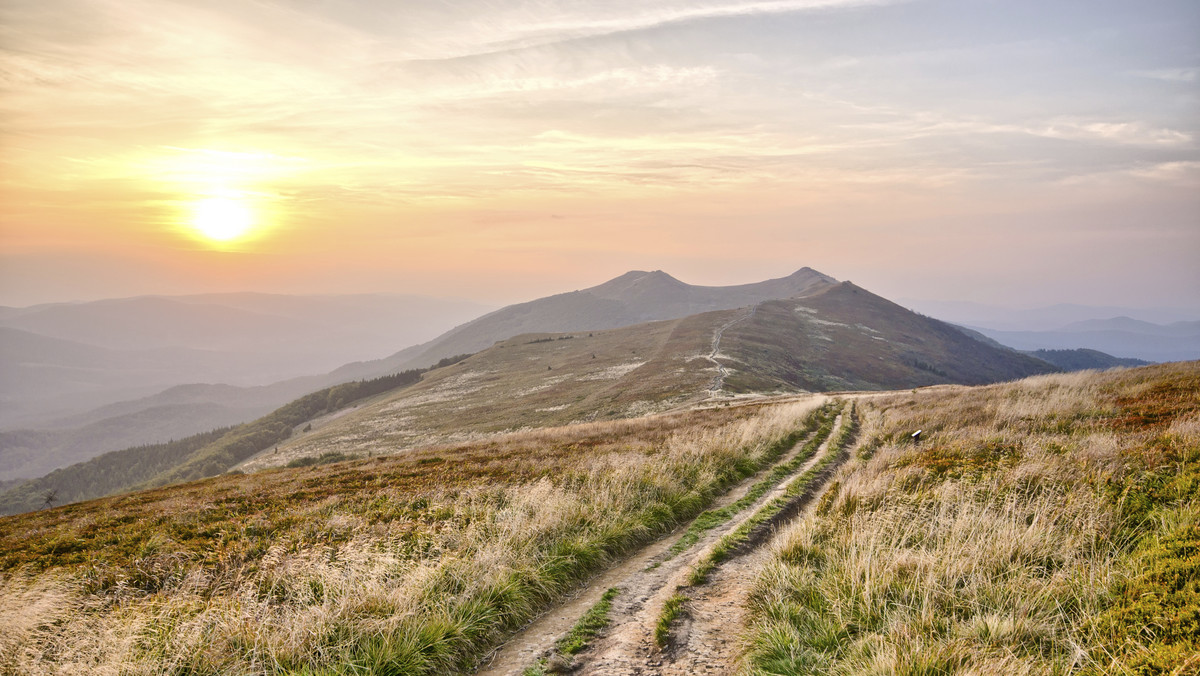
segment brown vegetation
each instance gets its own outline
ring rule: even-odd
[[[795,522],[775,544],[773,560],[762,571],[752,605],[756,619],[748,638],[752,671],[775,674],[1077,673],[1200,674],[1200,495],[1200,363],[1186,363],[1115,372],[1044,376],[992,387],[921,392],[864,400],[863,453],[839,473],[815,516]],[[914,445],[909,434],[923,428],[927,440]]]
[[[322,672],[441,673],[466,669],[490,645],[613,556],[699,512],[718,491],[774,458],[811,404],[741,407],[516,434],[477,444],[431,449],[408,455],[212,479],[0,520],[0,664],[18,673],[231,673]]]

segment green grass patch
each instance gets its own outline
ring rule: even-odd
[[[330,464],[349,460],[358,459],[354,456],[348,455],[338,452],[328,452],[317,456],[308,456],[295,459],[287,463],[286,467],[291,468],[303,467]]]
[[[676,593],[665,603],[654,630],[654,639],[656,644],[660,649],[665,647],[670,641],[671,626],[683,611],[683,605],[688,598],[680,593]]]
[[[615,587],[607,590],[596,604],[574,625],[570,631],[556,642],[553,655],[549,658],[539,659],[537,663],[527,668],[522,672],[522,676],[544,676],[551,661],[560,661],[563,656],[571,656],[583,651],[603,628],[608,627],[612,600],[621,592],[620,588]]]
[[[601,598],[574,626],[569,633],[556,643],[556,649],[560,654],[569,655],[574,655],[586,648],[589,643],[609,622],[608,614],[611,609],[612,600],[620,593],[620,589],[614,587],[606,591]]]
[[[1110,486],[1109,496],[1124,519],[1124,535],[1133,544],[1125,567],[1132,572],[1110,591],[1110,606],[1092,622],[1107,650],[1129,674],[1200,673],[1200,445],[1190,444],[1173,435],[1163,434],[1151,438],[1142,448],[1141,459],[1152,461],[1156,466],[1135,476],[1134,480]],[[1175,671],[1186,664],[1190,670]]]

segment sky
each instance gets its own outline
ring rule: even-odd
[[[0,7],[0,305],[139,295],[246,290],[292,293],[394,292],[457,297],[500,304],[591,286],[632,269],[662,269],[689,283],[719,285],[758,281],[808,266],[887,296],[1031,307],[1056,303],[1200,307],[1200,4],[1192,0],[511,0],[384,0],[333,2],[326,0],[6,0]]]

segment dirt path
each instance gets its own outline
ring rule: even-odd
[[[746,625],[748,610],[745,604],[760,571],[769,558],[776,531],[773,527],[767,535],[738,559],[728,560],[709,575],[706,584],[686,590],[687,597],[681,618],[673,627],[670,644],[662,655],[661,665],[657,670],[644,672],[667,675],[708,674],[739,674],[739,660],[745,648],[741,641],[742,630]],[[819,501],[828,486],[828,479],[840,464],[835,463],[822,472],[824,479],[815,482],[779,520],[781,524],[807,515]]]
[[[725,331],[735,325],[753,317],[759,305],[755,304],[746,315],[734,319],[719,327],[714,333],[711,353],[705,357],[717,367],[718,372],[708,390],[712,395],[720,392],[723,387],[724,381],[728,374],[728,370],[717,360],[720,350],[720,343]]]
[[[646,617],[650,617],[651,629],[663,602],[682,580],[696,559],[720,538],[782,490],[778,485],[729,522],[706,532],[695,545],[678,555],[668,559],[668,551],[687,531],[682,527],[594,578],[572,598],[540,617],[499,648],[493,657],[477,673],[482,676],[518,675],[550,652],[558,638],[564,635],[609,588],[618,587],[622,590],[612,601],[611,625],[604,640],[608,642],[634,629]],[[797,443],[775,463],[743,481],[713,503],[710,508],[720,508],[739,500],[774,467],[794,459],[809,439]],[[823,446],[796,474],[802,473],[823,455]],[[588,673],[639,674],[616,667],[611,671],[594,671]],[[825,397],[818,395],[813,397],[814,408],[824,403]],[[580,662],[595,650],[579,656]]]
[[[817,452],[792,477],[776,486],[753,505],[679,558],[668,573],[643,579],[630,579],[625,586],[632,594],[622,594],[626,603],[619,609],[614,599],[610,626],[590,649],[579,655],[579,669],[573,673],[592,676],[635,675],[687,676],[694,674],[733,674],[736,670],[736,659],[741,650],[738,640],[742,626],[744,590],[752,581],[753,571],[741,555],[725,561],[702,587],[688,589],[684,615],[673,627],[671,644],[663,651],[654,642],[654,630],[664,604],[685,585],[694,563],[705,557],[712,545],[752,516],[761,507],[786,492],[788,485],[822,460],[829,451],[827,439]],[[762,549],[762,538],[749,548],[751,552]],[[839,429],[843,419],[839,414],[833,429]],[[717,584],[721,574],[727,574],[723,584]],[[734,569],[740,569],[740,573],[727,573]]]

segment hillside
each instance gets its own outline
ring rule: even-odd
[[[853,398],[830,409],[818,399],[782,404],[765,402],[537,431],[389,457],[218,478],[0,519],[0,662],[19,672],[120,670],[126,673],[468,673],[530,619],[551,608],[563,631],[524,663],[538,674],[540,657],[581,673],[678,672],[695,653],[692,641],[715,627],[723,640],[703,642],[708,667],[790,673],[889,671],[893,673],[1187,673],[1200,651],[1192,625],[1200,597],[1196,490],[1200,459],[1200,362],[1097,373],[1054,375],[983,387],[935,388]],[[594,600],[611,587],[586,630],[571,631],[593,603],[560,605],[568,594]],[[680,586],[655,571],[688,571]],[[725,652],[724,645],[751,646],[743,664],[739,652]],[[913,428],[927,431],[916,447],[908,437]],[[640,645],[660,635],[663,649]],[[602,667],[619,658],[626,671]]]
[[[220,426],[249,421],[303,394],[343,382],[373,378],[433,364],[447,357],[474,352],[516,335],[532,332],[596,330],[684,316],[805,293],[834,281],[806,267],[787,277],[739,286],[711,287],[688,285],[660,272],[631,272],[594,287],[510,306],[462,325],[426,344],[410,346],[385,358],[344,362],[411,342],[414,335],[427,339],[429,330],[476,307],[462,302],[440,305],[432,299],[384,296],[281,296],[265,294],[212,294],[199,296],[149,297],[12,309],[0,318],[0,324],[23,327],[2,330],[29,337],[23,341],[0,338],[7,351],[0,358],[5,387],[0,389],[0,424],[11,433],[0,436],[0,479],[29,477],[110,451],[180,438]],[[129,345],[140,349],[119,351],[50,336],[89,340],[101,345]],[[328,373],[271,382],[278,376],[320,373],[332,364],[342,364]]]
[[[423,370],[412,370],[370,380],[344,383],[305,395],[252,422],[202,433],[162,443],[150,444],[109,452],[79,463],[53,471],[42,477],[22,482],[0,493],[0,514],[10,514],[35,509],[42,504],[64,503],[217,475],[253,455],[289,439],[303,423],[311,429],[312,421],[320,416],[335,415],[367,398],[411,385],[420,379]]]
[[[1043,361],[976,340],[951,325],[912,312],[846,281],[803,298],[763,302],[746,319],[728,328],[722,348],[734,372],[726,381],[731,391],[753,391],[787,387],[813,391],[905,388],[943,383],[980,384],[1009,380],[1057,370]]]
[[[327,453],[388,453],[425,444],[464,440],[504,431],[632,416],[710,401],[722,402],[732,395],[860,389],[899,389],[943,383],[978,384],[1002,381],[1058,370],[1044,361],[974,340],[953,326],[915,314],[847,282],[831,286],[823,284],[810,295],[609,330],[559,334],[525,334],[498,343],[451,368],[429,374],[420,384],[360,409],[310,434],[295,437],[267,456],[260,455],[239,467],[248,471]]]
[[[1065,371],[1074,371],[1092,369],[1105,369],[1117,367],[1128,367],[1149,365],[1145,360],[1115,357],[1099,351],[1080,348],[1071,350],[1037,350],[1028,352],[1029,355],[1050,363]]]
[[[73,466],[9,491],[0,502],[7,511],[36,508],[39,494],[86,484],[86,491],[62,490],[59,500],[72,500],[135,487],[208,476],[231,469],[250,471],[333,456],[389,454],[429,444],[461,441],[515,430],[630,417],[706,403],[721,403],[734,396],[856,389],[897,389],[944,383],[977,384],[1000,381],[1056,370],[1051,364],[976,340],[958,328],[913,313],[849,283],[829,283],[823,278],[808,295],[607,330],[557,334],[524,334],[501,341],[455,365],[430,371],[412,386],[383,393],[353,409],[339,410],[293,402],[250,425],[271,430],[253,436],[269,440],[220,455],[218,462],[203,459],[207,449],[171,454],[174,463],[191,469],[138,474],[136,479],[120,480],[120,472],[105,470],[103,482],[73,478],[80,472],[94,474],[112,461],[129,468],[138,449],[114,451],[90,465]],[[644,307],[651,296],[677,309],[700,293],[659,273],[623,278],[597,288],[600,294],[632,300],[633,306]],[[78,453],[71,432],[54,435],[0,434],[0,454],[25,469]],[[167,418],[140,422],[139,431],[148,435],[173,414],[203,416],[215,386],[176,388],[157,411]],[[756,285],[702,291],[701,298],[734,298],[786,292],[804,285],[792,277]],[[112,438],[126,428],[113,422],[140,421],[137,412],[89,424],[98,438]],[[232,404],[253,393],[234,389],[227,400]],[[279,415],[289,422],[283,427],[265,422]],[[157,447],[156,439],[142,438],[137,443]],[[35,452],[39,448],[55,448],[58,454]],[[229,435],[244,435],[245,425]]]
[[[675,319],[706,312],[747,306],[764,300],[802,295],[836,282],[833,278],[808,268],[803,268],[788,276],[750,284],[720,287],[697,286],[684,283],[659,270],[651,272],[631,271],[597,286],[505,307],[456,328],[426,344],[402,365],[409,368],[429,365],[446,356],[477,352],[501,340],[524,333],[551,333],[601,330],[658,320]]]

